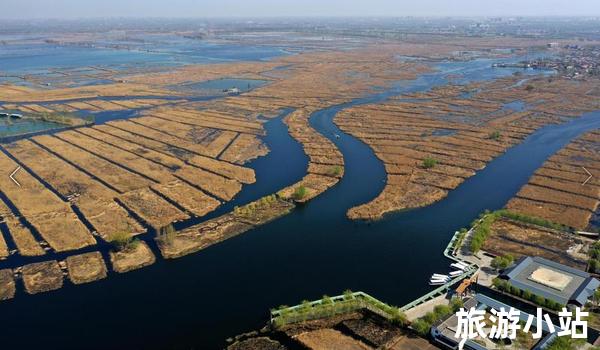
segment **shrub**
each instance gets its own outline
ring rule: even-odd
[[[516,213],[506,210],[500,210],[495,213],[502,217],[518,221],[548,228],[562,231],[566,231],[568,228],[560,224],[554,223],[550,221],[541,218],[530,216],[524,214]]]
[[[333,176],[339,176],[341,174],[342,170],[342,168],[340,166],[336,165],[337,166],[334,166],[329,170],[329,174]]]
[[[132,242],[132,237],[130,233],[119,231],[121,232],[116,232],[110,235],[109,240],[110,243],[118,250],[125,250],[129,247]]]
[[[528,84],[527,86],[526,84],[525,90],[529,92],[534,90],[536,88],[532,85]]]
[[[489,139],[495,140],[499,140],[501,136],[501,135],[500,131],[496,131],[498,130],[491,132],[488,136]]]
[[[172,224],[169,224],[159,230],[159,240],[164,244],[172,244],[175,238],[176,234],[176,232]]]
[[[448,316],[452,313],[452,309],[450,306],[446,305],[438,305],[434,307],[434,312],[438,319],[444,318]]]
[[[510,288],[510,293],[516,296],[520,296],[521,294],[521,290],[517,287],[511,285]]]
[[[437,164],[438,163],[437,160],[431,157],[424,158],[422,164],[423,168],[428,169],[435,167]]]
[[[496,257],[492,260],[491,265],[494,269],[501,270],[505,269],[513,264],[514,260],[513,256],[509,254],[505,254],[505,255]]]
[[[474,228],[475,226],[471,240],[470,249],[473,253],[477,253],[482,247],[485,241],[488,237],[490,233],[490,228],[492,224],[495,220],[497,216],[493,213],[485,214],[485,215],[480,223],[475,223]]]
[[[436,322],[438,318],[436,314],[433,312],[427,312],[421,319],[430,325],[431,325]]]
[[[546,299],[544,305],[546,308],[557,311],[561,310],[562,306],[561,304],[552,300]]]
[[[464,307],[464,303],[462,299],[460,298],[454,297],[456,298],[452,298],[450,302],[450,306],[452,310],[452,312],[456,313],[459,310]]]
[[[545,350],[575,350],[583,348],[585,344],[585,339],[574,339],[570,337],[556,337]]]
[[[597,272],[600,268],[600,263],[598,260],[594,259],[590,259],[589,264],[589,270],[592,272]]]
[[[534,294],[530,300],[534,302],[536,304],[542,306],[545,304],[545,299],[543,297]]]
[[[494,287],[501,291],[510,291],[509,282],[499,278],[494,278],[492,282]]]
[[[428,335],[431,327],[431,324],[427,323],[427,322],[421,319],[418,319],[411,323],[412,328],[420,335],[420,336],[425,337]]]
[[[394,308],[394,311],[390,312],[392,317],[391,320],[392,323],[399,326],[405,326],[408,324],[408,320],[405,314],[398,309],[399,308]]]
[[[294,200],[300,200],[304,198],[307,194],[307,190],[305,186],[303,185],[299,185],[295,190],[292,196]]]
[[[302,312],[308,312],[312,307],[310,303],[311,302],[307,300],[303,300],[301,303],[300,310]]]

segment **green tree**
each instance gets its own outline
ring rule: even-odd
[[[453,297],[450,302],[450,306],[453,312],[457,312],[459,310],[464,307],[464,303],[462,299],[457,297]]]
[[[589,262],[589,268],[591,272],[595,272],[599,271],[600,267],[600,263],[598,260],[594,259],[590,259]]]
[[[423,159],[422,166],[423,168],[428,169],[435,167],[437,164],[438,163],[437,160],[431,157],[425,157],[427,158]]]
[[[304,198],[307,194],[307,190],[305,186],[303,185],[297,186],[292,196],[294,200],[300,200]]]
[[[167,244],[169,245],[173,243],[176,236],[176,231],[173,225],[169,224],[159,230],[159,239],[163,244]]]
[[[501,135],[500,131],[497,130],[492,132],[488,135],[489,140],[490,139],[495,140],[499,140],[501,136]]]
[[[596,289],[594,292],[593,296],[593,300],[596,304],[597,306],[600,302],[600,289]]]
[[[111,234],[109,238],[109,242],[118,250],[126,250],[130,245],[133,239],[131,234],[126,232],[120,231]]]
[[[491,265],[494,269],[498,270],[502,270],[507,268],[512,265],[514,261],[514,257],[513,256],[509,254],[505,254],[505,255],[496,257],[492,260]]]

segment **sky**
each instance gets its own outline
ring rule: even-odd
[[[600,16],[600,0],[300,0],[296,1],[282,0],[0,0],[0,18],[5,19],[38,18],[69,18],[114,17],[252,17],[297,16],[474,16],[513,16],[517,15],[528,16]]]

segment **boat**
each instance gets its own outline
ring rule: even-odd
[[[432,286],[443,285],[446,283],[442,281],[437,282],[439,281],[430,281],[429,284],[430,285]]]
[[[22,119],[23,117],[23,115],[22,114],[14,113],[9,115],[11,116],[9,117],[16,119]]]
[[[429,284],[432,285],[442,285],[448,283],[450,280],[450,278],[444,279],[438,279],[432,278],[429,280]]]
[[[429,283],[432,284],[445,284],[449,282],[448,280],[429,280]]]
[[[461,270],[456,270],[458,271],[453,271],[448,274],[452,277],[455,277],[463,274],[465,272]]]
[[[461,270],[465,271],[464,270],[469,266],[463,263],[454,263],[450,265],[451,267]]]
[[[430,279],[430,282],[441,282],[446,283],[450,281],[452,279],[449,277],[444,277],[446,278],[440,277],[433,277],[433,275]]]
[[[7,113],[2,112],[1,114],[0,112],[0,117],[7,117],[10,115]]]

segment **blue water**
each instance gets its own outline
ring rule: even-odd
[[[55,129],[65,127],[62,124],[38,120],[28,119],[15,119],[3,117],[4,118],[0,118],[0,138],[3,138],[9,136],[32,133],[47,130]]]
[[[288,54],[285,50],[276,47],[235,45],[211,43],[188,39],[184,39],[174,43],[160,43],[152,46],[145,51],[141,49],[133,50],[68,46],[63,46],[52,44],[14,44],[3,46],[0,54],[1,70],[3,74],[15,74],[19,75],[30,74],[47,74],[50,69],[81,67],[86,66],[100,66],[112,69],[120,70],[128,68],[144,68],[190,64],[209,63],[218,63],[236,61],[254,61],[265,60]]]
[[[178,86],[187,89],[199,90],[212,91],[217,90],[215,91],[221,92],[228,89],[237,88],[241,93],[246,92],[264,85],[269,82],[265,80],[253,79],[245,79],[225,78],[221,79],[212,80],[180,86]]]
[[[383,166],[368,146],[338,129],[332,121],[337,112],[349,106],[380,101],[399,93],[424,90],[446,82],[447,74],[460,74],[467,80],[510,74],[510,69],[495,70],[476,62],[443,64],[441,72],[420,76],[416,81],[399,83],[394,89],[316,112],[311,117],[310,124],[337,145],[344,156],[346,168],[344,177],[337,185],[285,217],[192,255],[171,261],[160,260],[152,266],[122,275],[112,273],[108,279],[82,286],[67,285],[59,291],[28,297],[22,291],[14,300],[0,303],[0,323],[9,329],[2,341],[7,348],[80,349],[216,349],[222,347],[227,337],[260,327],[267,321],[269,308],[282,304],[294,304],[304,299],[314,299],[324,294],[335,295],[348,288],[367,292],[391,304],[402,305],[428,291],[427,279],[431,273],[446,271],[449,263],[441,253],[455,230],[467,225],[483,210],[502,208],[546,159],[582,132],[600,127],[600,113],[592,113],[564,124],[544,127],[501,156],[449,194],[448,198],[428,207],[389,215],[375,223],[352,222],[344,214],[351,207],[374,198],[383,187],[386,176]],[[249,201],[295,182],[305,171],[307,159],[300,147],[285,131],[279,118],[267,124],[267,142],[273,153],[252,163],[257,173],[258,183],[245,188],[238,198]]]

